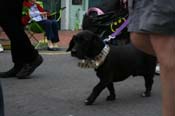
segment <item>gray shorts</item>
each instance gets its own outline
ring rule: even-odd
[[[175,35],[175,0],[128,0],[129,16],[129,20],[130,22],[128,26],[128,31],[131,32],[142,32],[157,33],[164,34]]]

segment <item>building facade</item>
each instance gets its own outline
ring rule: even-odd
[[[70,30],[76,30],[81,29],[81,27],[83,16],[86,11],[88,8],[88,0],[62,0],[61,3],[62,8],[64,6],[66,6],[66,8],[63,12],[62,18],[61,21],[61,29]]]
[[[65,8],[67,9],[63,10],[62,17],[60,21],[60,29],[63,30],[76,30],[81,29],[82,22],[83,16],[88,9],[90,7],[97,6],[104,1],[110,1],[108,0],[42,0],[44,3],[45,10],[46,9],[52,12],[53,11],[57,11],[62,7],[67,7]]]

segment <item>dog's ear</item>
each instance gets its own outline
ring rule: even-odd
[[[105,45],[101,38],[96,34],[94,32],[91,36],[90,44],[90,48],[88,48],[88,52],[89,50],[88,55],[90,58],[93,58],[99,54],[104,47]]]
[[[66,49],[67,53],[69,51],[72,51],[70,50],[74,47],[75,43],[75,40],[76,36],[74,35],[71,40],[69,44],[69,46],[67,50]]]

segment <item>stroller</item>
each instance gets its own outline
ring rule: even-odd
[[[99,37],[103,39],[104,40],[110,36],[112,34],[127,20],[128,16],[128,10],[123,8],[120,3],[120,0],[114,0],[111,2],[110,0],[110,4],[107,5],[107,3],[103,3],[97,7],[92,7],[88,9],[83,18],[82,27],[83,30],[89,30],[99,35]],[[127,31],[127,27],[125,27],[118,35],[108,41],[109,44],[118,45],[122,45],[126,44],[130,42],[129,38],[129,34]],[[107,7],[104,7],[105,6]]]

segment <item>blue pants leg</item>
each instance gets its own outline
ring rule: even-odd
[[[42,20],[44,21],[40,21],[39,24],[43,27],[46,32],[47,39],[52,41],[54,43],[59,41],[58,34],[58,25],[56,21],[57,20]]]
[[[52,28],[54,37],[52,42],[54,43],[59,41],[58,28],[58,22],[56,20],[52,20]]]

